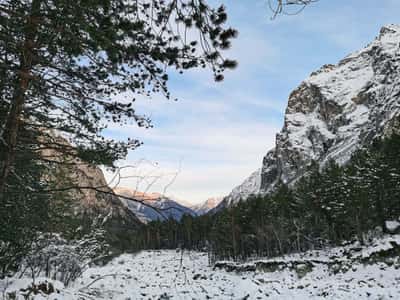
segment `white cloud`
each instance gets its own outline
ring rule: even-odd
[[[178,170],[179,174],[172,186],[168,189],[168,193],[187,201],[198,202],[206,199],[211,196],[227,195],[230,190],[261,165],[262,157],[273,145],[274,137],[279,128],[260,123],[252,122],[244,124],[232,121],[218,121],[214,123],[208,119],[202,124],[195,123],[180,125],[176,124],[167,128],[157,128],[147,132],[142,138],[146,144],[130,154],[127,161],[120,163],[124,165],[134,165],[138,160],[145,158],[157,163],[160,172],[172,174]],[[171,176],[166,176],[152,187],[151,191],[160,191]],[[136,178],[122,181],[121,186],[136,187]],[[130,132],[131,127],[121,128],[120,134],[126,135]]]

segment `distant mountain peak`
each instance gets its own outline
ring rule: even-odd
[[[197,216],[196,212],[190,208],[179,203],[173,199],[159,193],[153,192],[143,192],[125,187],[119,187],[114,189],[115,195],[124,196],[120,198],[127,206],[142,222],[146,223],[150,221],[161,220],[165,220],[171,218],[179,221],[183,215]],[[124,198],[124,197],[135,199],[136,201]]]
[[[190,207],[199,215],[202,215],[207,213],[215,208],[223,201],[224,197],[213,197],[209,198],[205,201],[199,204]]]
[[[160,200],[163,198],[165,198],[162,194],[154,192],[143,192],[132,189],[125,187],[118,187],[113,189],[115,194],[124,196],[137,199],[139,200],[150,201],[155,201]]]

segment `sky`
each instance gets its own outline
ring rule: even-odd
[[[167,100],[163,97],[139,98],[136,103],[136,111],[151,117],[154,128],[145,129],[132,126],[110,128],[106,134],[118,139],[137,138],[144,144],[128,154],[127,159],[118,164],[126,167],[122,173],[125,178],[118,185],[150,192],[159,192],[192,204],[199,203],[210,197],[225,196],[254,171],[261,167],[263,157],[274,145],[276,133],[281,130],[288,96],[309,74],[327,63],[336,63],[347,55],[365,46],[375,38],[384,24],[400,23],[400,0],[322,0],[306,8],[301,14],[293,16],[280,16],[274,20],[265,0],[250,0],[246,1],[232,0],[208,0],[211,5],[225,4],[228,14],[228,24],[240,32],[232,47],[224,56],[238,60],[239,66],[226,74],[224,82],[216,84],[210,71],[190,71],[182,75],[170,73],[169,89],[173,97],[178,97],[178,101]],[[111,182],[112,174],[106,171],[106,178]]]

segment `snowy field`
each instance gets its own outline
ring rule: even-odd
[[[136,255],[130,254],[121,255],[102,267],[97,267],[86,270],[80,278],[68,288],[64,288],[61,283],[53,282],[56,291],[48,295],[38,294],[31,299],[114,299],[118,300],[151,299],[342,299],[346,300],[357,299],[400,299],[400,265],[397,253],[400,242],[400,236],[388,238],[368,248],[351,246],[332,249],[328,252],[309,252],[305,254],[289,256],[273,260],[260,260],[244,264],[220,263],[221,268],[214,268],[208,265],[208,256],[204,253],[172,251],[145,251]],[[29,285],[32,279],[10,279],[0,281],[0,287],[3,299],[7,299],[6,295]],[[389,259],[376,259],[382,253],[392,253]],[[22,292],[17,292],[17,299],[25,299],[20,296]],[[332,261],[343,262],[340,266]],[[263,265],[265,269],[261,270],[257,266]],[[45,281],[39,278],[36,282]],[[276,270],[270,270],[273,265]],[[286,267],[278,266],[283,263]],[[369,259],[374,259],[372,264]]]

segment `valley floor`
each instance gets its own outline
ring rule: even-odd
[[[208,265],[207,253],[171,251],[144,251],[136,255],[128,254],[121,255],[102,267],[89,268],[71,287],[63,288],[60,283],[54,285],[60,292],[49,295],[38,295],[33,299],[107,299],[124,300],[147,299],[297,299],[400,299],[400,266],[397,251],[400,244],[400,236],[386,238],[367,248],[352,246],[336,248],[324,252],[320,251],[309,252],[302,255],[294,255],[272,260],[260,260],[244,264],[224,262],[218,264],[219,268],[214,268]],[[10,279],[0,281],[0,292],[5,300],[7,292],[18,291],[21,287],[27,287],[29,279]]]

